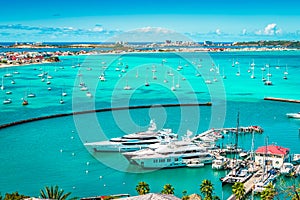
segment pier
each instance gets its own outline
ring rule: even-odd
[[[300,103],[300,100],[292,99],[279,98],[273,97],[265,97],[264,100],[275,101],[283,102],[296,103]]]
[[[237,128],[212,128],[202,133],[196,135],[192,140],[201,139],[201,137],[205,137],[215,133],[221,133],[225,134],[230,132],[233,133],[237,133]],[[246,127],[239,127],[238,129],[238,133],[253,133],[251,132],[259,133],[263,133],[263,128],[262,128],[259,126],[248,126]]]
[[[254,186],[255,182],[259,181],[259,179],[260,181],[263,175],[263,171],[261,170],[258,171],[249,179],[244,183],[245,193],[246,196],[249,192],[251,192]],[[233,194],[226,200],[235,200],[236,198],[234,194]]]

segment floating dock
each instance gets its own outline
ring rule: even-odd
[[[283,102],[296,103],[300,103],[300,100],[292,99],[279,98],[273,97],[265,97],[264,100],[275,101]]]

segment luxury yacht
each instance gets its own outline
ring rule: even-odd
[[[171,140],[177,140],[177,134],[173,133],[171,129],[165,129],[157,130],[156,124],[153,119],[152,121],[151,119],[148,129],[145,131],[128,134],[121,137],[115,138],[113,138],[107,141],[103,141],[86,143],[84,144],[85,146],[93,148],[95,152],[122,152],[135,151],[147,148],[152,144],[160,143],[164,142],[168,142]]]
[[[197,166],[203,166],[203,164],[207,164],[212,162],[213,158],[212,154],[208,152],[206,148],[202,147],[195,143],[190,140],[182,140],[172,141],[168,143],[164,144],[160,144],[157,148],[151,148],[144,150],[134,152],[130,153],[122,153],[128,159],[130,163],[138,165],[143,168],[147,168],[151,169],[158,168],[167,168],[186,167],[190,167],[192,163],[197,163]]]

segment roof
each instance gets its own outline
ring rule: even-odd
[[[281,155],[285,155],[289,153],[289,149],[287,148],[285,148],[280,146],[272,145],[268,145],[270,146],[265,146],[259,147],[256,151],[256,153],[267,154]]]
[[[173,195],[162,194],[150,193],[148,194],[143,195],[128,197],[126,198],[122,198],[122,200],[181,200],[181,199]]]
[[[189,200],[201,200],[202,199],[200,195],[198,194],[192,194],[190,195],[189,196]]]

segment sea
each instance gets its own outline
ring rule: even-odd
[[[11,98],[12,104],[1,104],[0,125],[11,124],[19,121],[36,118],[30,122],[14,125],[0,129],[0,191],[2,195],[17,191],[22,194],[38,197],[40,190],[46,186],[57,185],[65,191],[72,192],[72,196],[85,197],[126,193],[137,196],[135,188],[139,181],[145,181],[150,185],[150,192],[159,193],[165,184],[171,184],[175,189],[175,195],[181,197],[184,190],[189,194],[200,193],[200,183],[205,179],[212,181],[215,194],[224,200],[231,195],[231,185],[222,186],[220,179],[227,172],[212,170],[210,164],[200,168],[183,168],[148,170],[129,164],[121,153],[96,153],[82,145],[86,142],[100,141],[147,129],[150,119],[156,120],[158,128],[170,128],[181,137],[190,131],[195,135],[212,128],[258,125],[264,129],[263,134],[255,134],[253,140],[251,134],[239,134],[238,145],[248,151],[253,150],[263,145],[276,144],[290,149],[291,154],[300,153],[300,120],[287,118],[285,113],[300,112],[300,104],[265,100],[265,96],[300,100],[300,51],[292,51],[240,51],[218,52],[185,52],[137,53],[60,56],[60,62],[28,65],[0,69],[1,83],[4,87],[0,92],[0,99]],[[228,134],[218,142],[219,146],[235,142],[235,136]],[[198,104],[212,102],[212,106],[184,106],[184,104]],[[271,81],[273,85],[265,85],[261,78]],[[27,99],[29,104],[23,107],[22,100]],[[34,99],[26,96],[31,93],[35,94]],[[105,76],[105,81],[100,81],[99,76]],[[145,105],[151,108],[136,108]],[[83,91],[82,84],[88,89]],[[137,109],[128,109],[131,105]],[[89,111],[80,115],[80,111]],[[164,107],[171,104],[178,106]],[[59,114],[70,114],[64,117]],[[282,79],[285,74],[288,79]],[[62,97],[62,92],[68,93]],[[130,89],[124,90],[125,85]],[[109,108],[123,108],[113,110]],[[45,117],[40,121],[38,117]],[[292,181],[299,181],[299,177]],[[13,75],[5,77],[8,73]],[[146,81],[150,86],[145,86]]]

